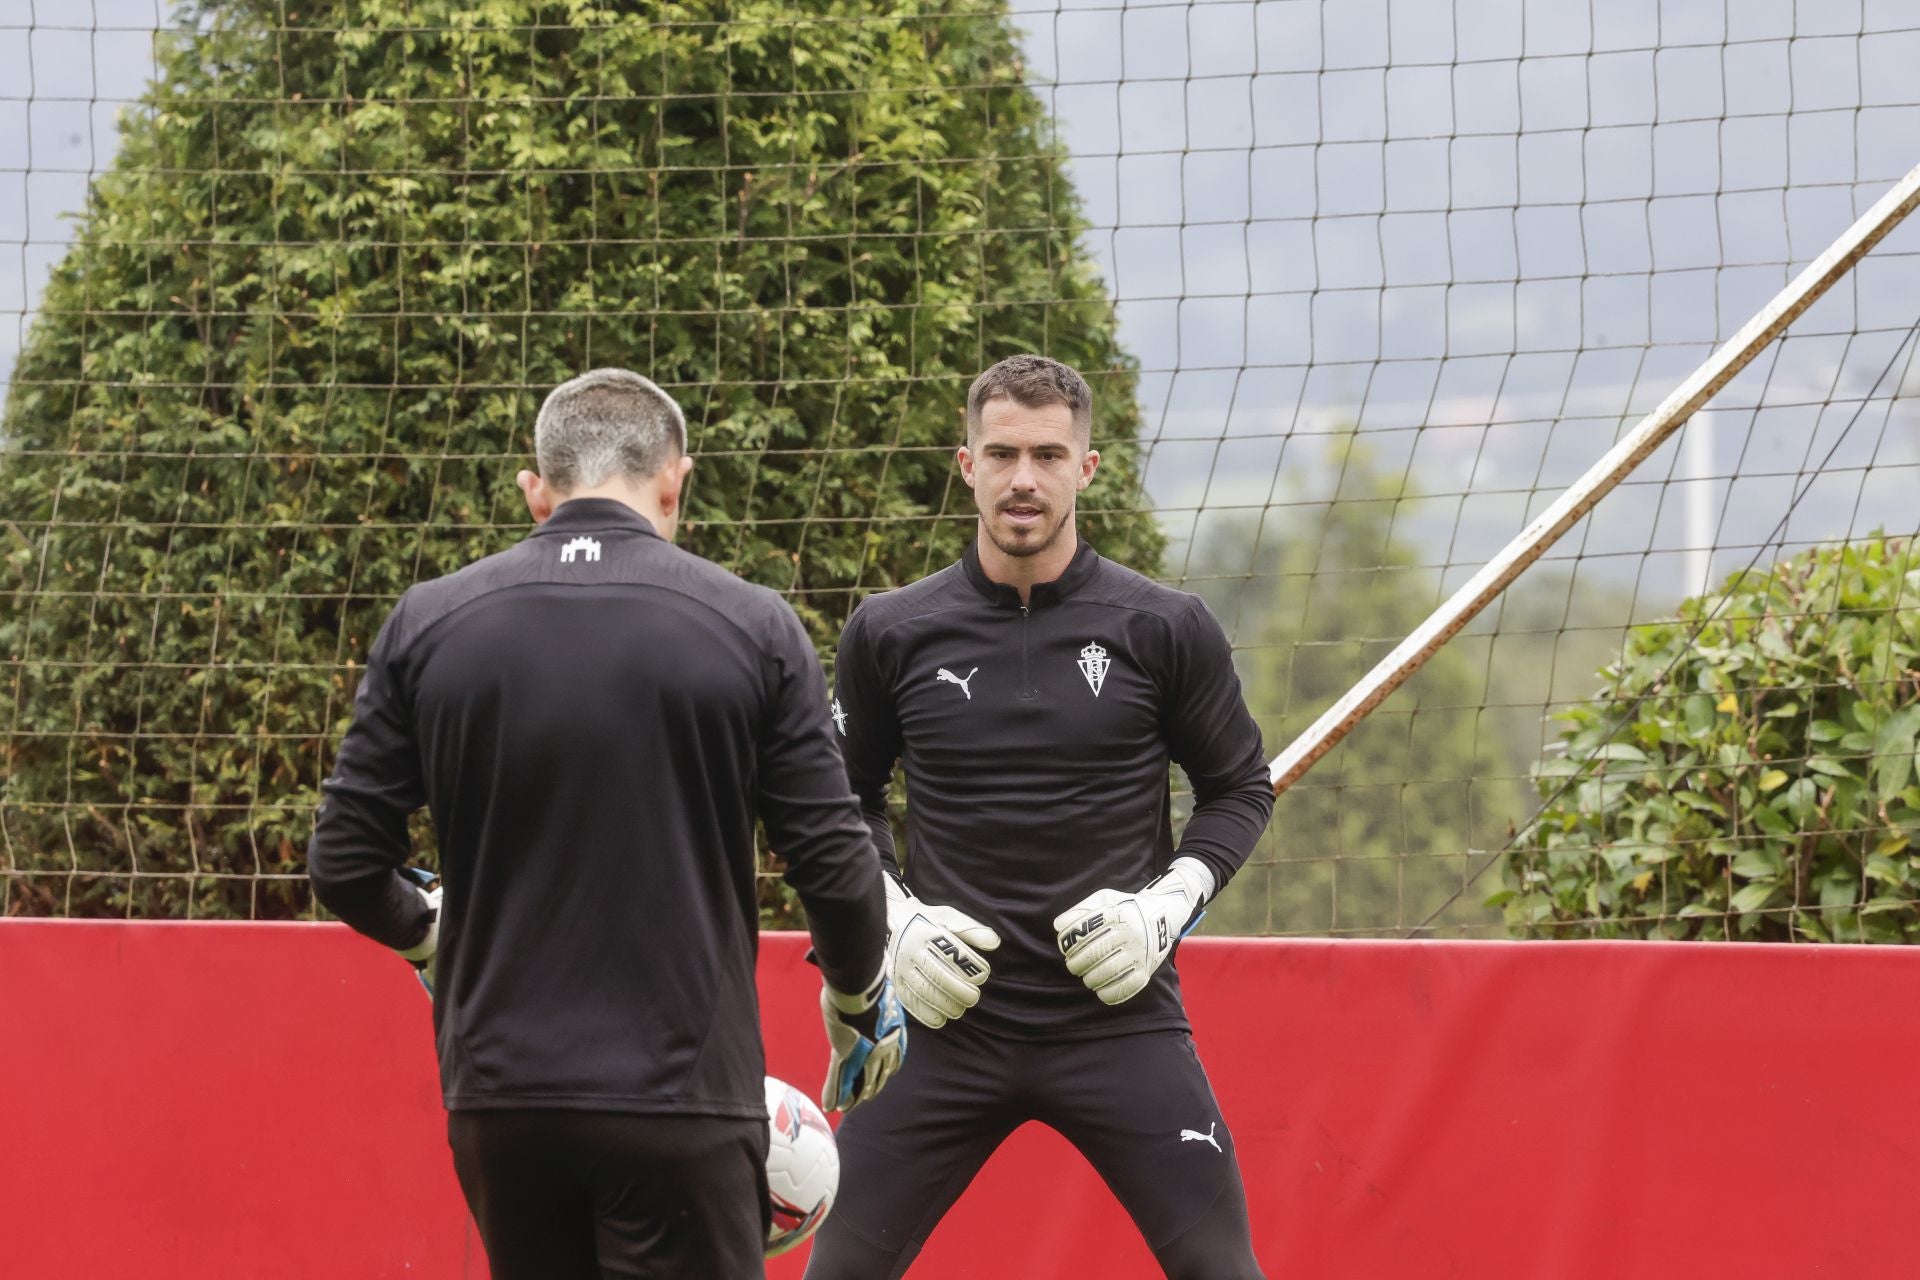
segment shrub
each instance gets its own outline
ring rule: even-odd
[[[5,911],[280,917],[310,912],[301,863],[311,809],[350,710],[358,663],[400,591],[511,543],[526,527],[511,475],[530,460],[533,412],[549,386],[589,366],[621,363],[649,373],[684,401],[698,458],[684,538],[692,548],[788,594],[820,643],[828,643],[858,592],[916,577],[956,555],[973,522],[949,461],[972,374],[1006,353],[1038,349],[1085,369],[1096,386],[1109,510],[1085,526],[1102,549],[1151,572],[1162,542],[1150,515],[1136,511],[1138,409],[1103,287],[1075,241],[1084,224],[1000,8],[845,0],[810,6],[805,21],[770,0],[703,0],[632,10],[511,0],[371,0],[299,8],[237,0],[204,5],[158,47],[158,71],[44,296],[0,425],[0,504],[6,513],[0,632],[10,706],[0,810]]]
[[[1537,824],[1504,865],[1505,889],[1496,896],[1513,931],[1522,935],[1908,942],[1920,932],[1919,786],[1915,785],[1915,743],[1920,734],[1920,549],[1909,541],[1877,536],[1861,543],[1815,550],[1765,572],[1735,575],[1720,592],[1687,602],[1676,620],[1634,629],[1621,660],[1603,670],[1600,696],[1568,712],[1563,755],[1539,765],[1537,780],[1546,804]]]

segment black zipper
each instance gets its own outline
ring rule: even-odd
[[[1034,695],[1031,683],[1029,661],[1029,630],[1030,606],[1024,604],[1020,606],[1021,624],[1022,662],[1020,697],[1027,700]]]

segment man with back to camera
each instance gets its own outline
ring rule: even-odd
[[[912,1059],[883,1097],[839,1126],[842,1173],[838,1205],[817,1236],[807,1280],[881,1280],[902,1275],[939,1220],[1002,1140],[1025,1120],[1047,1123],[1080,1149],[1113,1190],[1169,1277],[1218,1280],[1259,1277],[1234,1145],[1193,1047],[1171,958],[1177,939],[1257,845],[1274,803],[1259,730],[1245,707],[1224,633],[1199,601],[1104,559],[1076,536],[1075,497],[1095,476],[1090,388],[1074,369],[1040,356],[1015,356],[982,373],[968,393],[968,441],[955,455],[980,512],[977,536],[960,562],[909,587],[868,597],[845,625],[837,661],[833,710],[849,774],[888,872],[889,970],[902,1003],[917,1021]],[[886,795],[897,760],[907,777],[909,852],[903,873],[895,859]],[[1171,837],[1168,760],[1182,765],[1196,804],[1177,852]]]
[[[767,1122],[754,969],[757,940],[754,817],[757,810],[805,907],[825,982],[821,1001],[832,1051],[823,1104],[847,1110],[878,1092],[905,1055],[905,1024],[883,966],[885,911],[879,866],[835,748],[819,661],[794,612],[777,596],[671,545],[690,459],[681,409],[651,381],[625,370],[599,369],[559,386],[545,400],[535,426],[539,472],[517,477],[537,528],[515,548],[406,591],[374,643],[308,852],[315,894],[346,923],[436,971],[434,1017],[450,1144],[496,1280],[614,1275],[761,1276],[767,1228]],[[445,906],[397,873],[409,855],[408,814],[427,803],[440,846]]]

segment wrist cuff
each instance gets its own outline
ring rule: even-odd
[[[849,994],[838,991],[829,984],[822,984],[825,997],[835,1010],[847,1014],[857,1014],[868,1010],[878,1001],[886,979],[885,964],[860,994]]]
[[[1216,890],[1213,874],[1206,864],[1194,857],[1179,857],[1169,866],[1168,875],[1178,879],[1187,892],[1193,910],[1197,910],[1211,900]]]
[[[916,900],[900,880],[891,874],[883,875],[885,886],[886,908],[888,927],[890,932],[897,927],[902,920],[911,914]]]

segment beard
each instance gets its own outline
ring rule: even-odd
[[[989,539],[1000,552],[1010,557],[1025,558],[1041,554],[1055,545],[1060,538],[1067,518],[1073,509],[1070,504],[1067,510],[1047,524],[1048,509],[1040,508],[1042,523],[1033,529],[1017,529],[1010,533],[1003,532],[996,518],[982,519]],[[1019,505],[1035,505],[1030,502]]]

